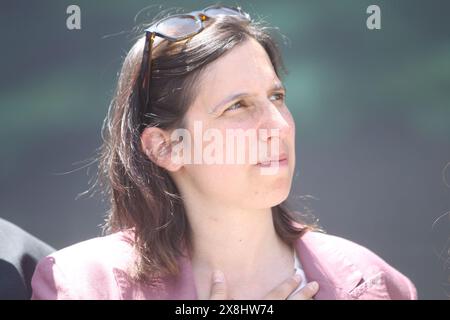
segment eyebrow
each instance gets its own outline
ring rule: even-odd
[[[245,92],[241,92],[239,93],[233,94],[224,99],[210,110],[209,113],[214,113],[218,111],[222,106],[227,104],[239,98],[241,98],[245,96],[249,96],[250,94]],[[277,82],[270,88],[268,92],[272,92],[274,91],[281,90],[286,92],[286,89],[282,83]]]

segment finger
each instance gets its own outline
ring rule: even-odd
[[[213,282],[211,287],[210,300],[225,300],[227,296],[227,291],[226,287],[225,278],[223,272],[216,270],[213,274],[212,279],[213,277]]]
[[[268,300],[282,300],[286,299],[289,295],[291,293],[297,288],[301,280],[301,276],[297,274],[294,274],[296,275],[290,277],[284,281],[267,294],[263,299]]]
[[[319,289],[319,284],[315,281],[309,283],[298,292],[292,296],[287,299],[288,300],[313,300],[313,296],[317,293]]]

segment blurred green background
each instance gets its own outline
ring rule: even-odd
[[[448,215],[436,220],[450,210],[450,188],[443,182],[450,179],[450,172],[443,170],[450,157],[450,1],[375,1],[351,0],[259,1],[221,1],[229,5],[239,4],[254,17],[259,17],[278,28],[284,37],[278,37],[289,73],[285,80],[288,104],[297,122],[297,173],[292,194],[311,195],[317,199],[308,204],[328,232],[345,237],[368,247],[409,277],[416,285],[421,299],[445,299],[449,292],[449,263],[450,223]],[[89,178],[95,175],[95,166],[88,171],[83,166],[101,143],[100,128],[111,98],[122,59],[132,44],[134,25],[148,21],[162,9],[178,7],[190,12],[214,3],[210,1],[23,1],[1,0],[0,5],[1,65],[0,88],[0,136],[2,165],[0,169],[0,216],[17,224],[59,249],[70,244],[98,235],[106,207],[98,196],[76,198],[77,194],[87,189]],[[368,30],[366,7],[375,3],[381,7],[381,30]],[[66,9],[71,3],[81,7],[81,30],[68,30]]]

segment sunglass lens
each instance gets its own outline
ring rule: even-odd
[[[167,36],[174,38],[178,38],[187,36],[196,32],[201,28],[201,23],[197,20],[190,16],[184,15],[182,16],[174,16],[164,20],[158,23],[156,27],[157,31]]]

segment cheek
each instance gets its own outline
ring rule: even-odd
[[[287,128],[285,138],[286,143],[288,147],[290,156],[289,157],[289,163],[291,170],[291,175],[293,175],[295,169],[296,157],[296,151],[295,138],[296,126],[295,121],[290,111],[286,108],[286,111],[284,115],[285,120],[287,124]]]
[[[245,170],[242,166],[236,165],[208,165],[204,164],[202,165],[191,165],[186,168],[191,181],[201,193],[210,197],[232,200],[237,198],[242,195],[243,191],[248,190],[247,182],[248,178]]]
[[[288,125],[289,130],[294,136],[295,134],[295,129],[296,129],[295,125],[295,121],[291,113],[287,107],[286,106],[285,118]]]

